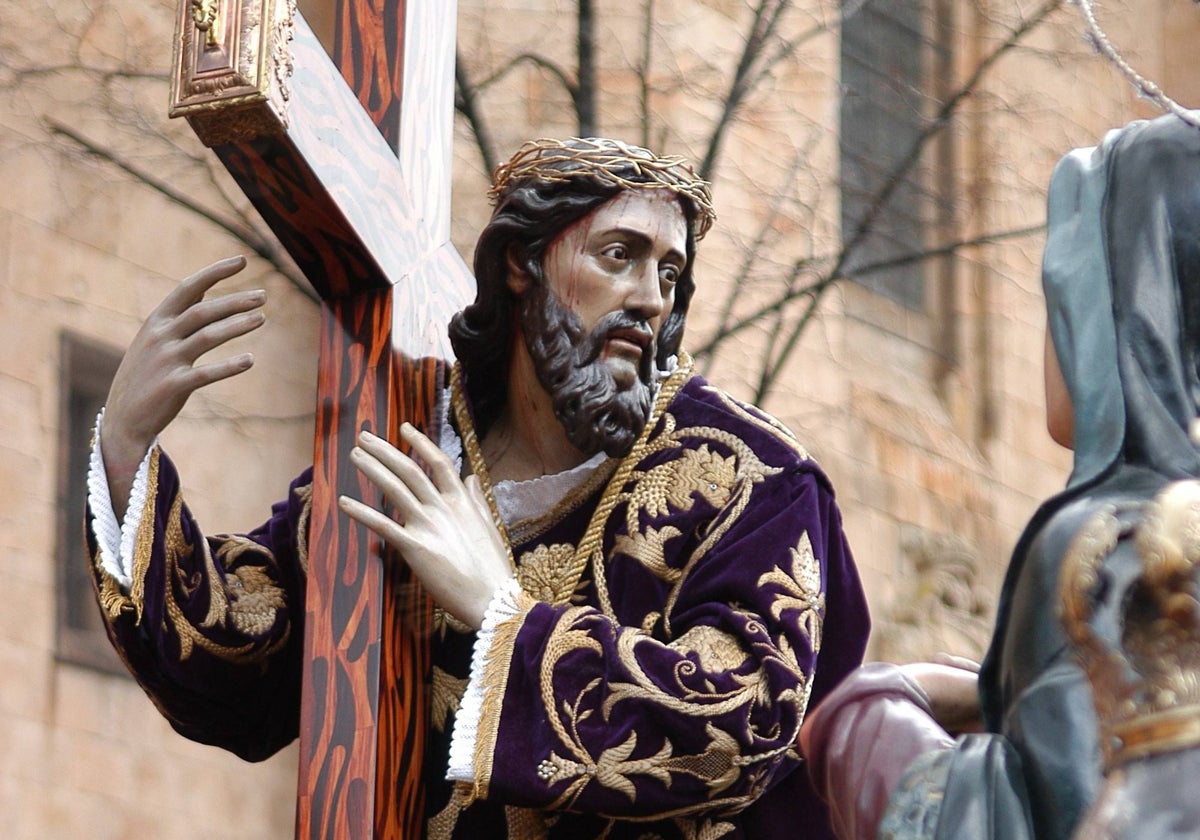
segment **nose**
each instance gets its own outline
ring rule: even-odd
[[[663,313],[665,306],[665,301],[658,273],[658,267],[649,261],[636,276],[624,302],[625,309],[648,321],[655,319]]]

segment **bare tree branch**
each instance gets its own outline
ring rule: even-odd
[[[590,137],[597,135],[596,108],[596,76],[594,18],[591,0],[577,0],[577,62],[578,60],[574,101],[578,122],[579,136]]]
[[[706,153],[698,169],[700,176],[712,180],[725,134],[751,88],[751,72],[769,39],[773,36],[785,11],[790,7],[790,0],[759,0],[754,12],[749,29],[743,41],[743,50],[733,73],[729,89],[725,96],[721,99],[722,109],[713,127]]]
[[[642,28],[642,50],[637,71],[639,87],[639,107],[641,128],[640,145],[647,149],[651,146],[650,131],[651,114],[650,107],[650,89],[649,80],[651,63],[653,26],[655,5],[655,0],[645,0]]]
[[[478,106],[478,95],[479,87],[472,84],[468,76],[468,72],[460,51],[456,51],[455,78],[455,107],[466,119],[474,137],[481,157],[485,172],[492,173],[498,164],[493,140]]]
[[[804,298],[814,298],[824,293],[828,287],[843,278],[823,271],[818,279],[810,284],[797,288],[789,288],[777,297],[715,334],[700,346],[689,351],[697,359],[711,357],[724,342],[765,318]],[[956,241],[939,246],[864,265],[857,273],[868,274],[922,262],[929,259],[956,254],[963,249],[998,243],[1033,235],[1044,231],[1044,224],[985,234]],[[839,255],[805,257],[795,261],[790,267],[784,284],[789,285],[804,273],[823,263],[834,263]]]
[[[166,198],[224,230],[243,243],[255,253],[268,262],[307,296],[314,301],[319,299],[307,281],[283,258],[278,245],[240,220],[231,219],[204,206],[191,197],[125,159],[118,153],[84,136],[68,126],[52,118],[45,120],[46,127],[51,134],[68,139],[87,153],[114,166],[141,183],[161,194]]]
[[[542,56],[532,53],[522,53],[517,55],[475,85],[475,92],[480,93],[507,76],[514,69],[524,64],[531,64],[551,74],[560,84],[574,102],[577,96],[577,90],[576,83],[571,79],[570,74],[554,62]]]
[[[988,71],[1051,14],[1061,7],[1066,0],[1046,0],[1034,13],[1020,22],[1003,41],[977,64],[965,82],[943,102],[935,115],[924,127],[864,213],[849,240],[845,240],[840,254],[827,275],[812,288],[805,310],[794,324],[780,349],[765,358],[754,400],[763,401],[769,393],[826,291],[835,282],[842,277],[846,265],[874,227],[879,215],[910,172],[914,170],[925,148],[934,137],[944,130],[964,101],[977,90]]]
[[[1066,0],[1047,0],[1030,17],[1025,19],[991,52],[981,60],[964,83],[942,103],[935,115],[925,125],[875,197],[856,226],[854,232],[843,249],[843,257],[832,273],[839,273],[847,260],[862,241],[871,231],[881,212],[905,178],[915,168],[927,144],[948,125],[951,118],[965,100],[974,94],[987,72],[1006,54],[1014,48],[1052,13],[1061,7]]]

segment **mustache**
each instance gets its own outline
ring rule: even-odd
[[[629,331],[636,332],[646,337],[643,359],[653,359],[655,354],[655,341],[653,332],[647,320],[638,317],[627,311],[616,310],[602,317],[592,329],[582,338],[577,359],[576,366],[581,367],[592,364],[599,358],[607,342],[614,333]]]

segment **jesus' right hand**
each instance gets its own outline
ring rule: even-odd
[[[101,432],[101,449],[116,517],[124,517],[124,507],[141,460],[159,433],[176,417],[194,390],[249,370],[254,360],[249,352],[211,363],[196,364],[198,357],[260,327],[264,322],[265,291],[259,290],[240,291],[205,299],[205,295],[216,283],[241,271],[246,265],[245,257],[239,256],[218,261],[189,276],[173,289],[143,323],[120,364],[109,391]]]

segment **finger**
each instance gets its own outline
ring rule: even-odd
[[[157,310],[162,314],[171,317],[179,315],[190,306],[201,299],[208,290],[218,282],[240,272],[246,265],[245,256],[237,255],[208,265],[181,281],[164,300]]]
[[[352,519],[372,531],[389,545],[403,553],[404,549],[411,545],[411,541],[404,532],[403,527],[383,513],[358,500],[343,495],[338,498],[339,509]]]
[[[266,292],[261,289],[236,292],[196,302],[171,322],[170,330],[174,338],[184,340],[212,325],[244,313],[249,314],[257,313],[263,317],[262,308],[266,301]]]
[[[359,446],[369,454],[377,459],[408,488],[416,499],[423,504],[433,504],[439,501],[441,494],[421,468],[409,457],[385,440],[363,429],[359,436]]]
[[[409,444],[413,451],[431,469],[434,485],[442,492],[462,488],[462,482],[452,462],[427,436],[408,422],[401,424],[400,433],[402,440]]]
[[[193,362],[202,355],[233,340],[256,330],[265,324],[266,320],[264,313],[260,309],[231,316],[211,324],[198,331],[178,345],[179,350],[185,359]]]
[[[191,367],[183,380],[185,390],[189,394],[201,388],[245,372],[253,366],[254,358],[252,354],[246,353],[222,361]]]
[[[354,447],[350,453],[351,462],[396,508],[402,519],[409,521],[420,514],[421,503],[410,487],[389,465],[361,447]]]
[[[492,518],[491,508],[483,491],[481,483],[476,475],[470,474],[463,482],[469,497],[475,505],[477,509],[483,517],[489,520]]]
[[[935,663],[968,671],[974,673],[979,673],[981,667],[980,663],[966,657],[959,656],[943,652],[938,652],[931,659]]]

